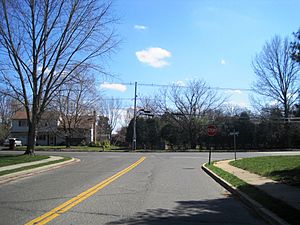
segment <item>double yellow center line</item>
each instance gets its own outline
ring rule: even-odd
[[[139,160],[132,164],[128,167],[121,171],[106,179],[98,184],[87,190],[81,193],[75,197],[52,209],[48,212],[26,223],[25,225],[41,225],[45,224],[49,222],[60,215],[60,214],[64,213],[72,208],[89,197],[97,192],[109,184],[128,172],[137,166],[146,159],[142,156]]]

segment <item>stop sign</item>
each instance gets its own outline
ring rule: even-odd
[[[215,136],[217,131],[217,127],[214,125],[208,125],[207,128],[207,132],[208,136]]]

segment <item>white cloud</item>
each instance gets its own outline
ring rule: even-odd
[[[240,90],[236,89],[237,90],[226,90],[225,93],[234,94],[240,94],[240,95],[244,93]]]
[[[48,67],[44,70],[44,74],[48,75],[50,73],[50,69],[48,69]],[[39,66],[37,69],[39,73],[41,73],[43,68],[42,66]]]
[[[134,29],[139,30],[145,30],[148,28],[146,26],[142,25],[134,25]]]
[[[226,104],[224,105],[233,106],[237,106],[243,108],[248,108],[249,106],[249,104],[243,101],[229,101],[224,103]]]
[[[121,84],[113,83],[109,83],[105,82],[101,84],[100,87],[104,89],[117,90],[115,91],[125,92],[127,88],[126,87],[125,85]]]
[[[164,49],[157,47],[151,47],[145,50],[138,51],[134,54],[136,54],[136,56],[140,62],[145,63],[153,67],[158,68],[160,68],[169,65],[169,63],[163,59],[171,57],[171,53],[168,51]]]
[[[276,100],[272,100],[267,103],[271,106],[277,106],[279,103],[280,102]]]
[[[186,86],[186,84],[182,81],[178,80],[178,81],[173,82],[174,85],[182,87]]]
[[[221,59],[220,64],[225,65],[226,63],[227,62],[223,59]]]

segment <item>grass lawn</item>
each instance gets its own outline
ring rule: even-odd
[[[103,151],[103,148],[98,146],[99,147],[81,146],[71,146],[70,148],[66,148],[66,146],[36,146],[35,149],[37,151],[45,151],[49,150],[63,151],[79,151],[90,152],[109,151],[124,151],[121,147],[113,146],[110,147],[110,149],[104,149]],[[17,147],[16,150],[23,151],[27,150],[26,149],[26,146],[20,146],[22,147]]]
[[[13,165],[16,164],[29,162],[41,160],[49,158],[49,156],[37,156],[19,155],[0,155],[0,167],[3,166]],[[0,171],[0,176],[1,176],[12,173],[35,168],[58,163],[71,159],[72,158],[67,157],[63,157],[63,158],[58,160],[42,163],[34,165],[28,166],[23,167],[10,170]]]
[[[230,164],[236,167],[264,176],[283,183],[295,186],[300,187],[300,155],[294,156],[267,156],[250,158],[246,158],[235,161],[231,161]]]
[[[39,156],[21,155],[0,155],[0,167],[12,165],[16,164],[23,163],[31,162],[45,159],[49,158],[49,156],[45,156],[37,155]]]
[[[288,222],[289,224],[294,225],[299,224],[300,218],[300,216],[299,211],[279,200],[274,198],[263,191],[258,189],[255,187],[247,183],[233,175],[217,167],[216,168],[213,164],[209,165],[204,165],[216,174],[221,177],[233,186],[237,188],[239,190],[245,193],[253,199],[258,202],[266,208],[267,208]]]

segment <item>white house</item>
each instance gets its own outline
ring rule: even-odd
[[[61,116],[56,112],[45,112],[42,117],[38,126],[36,138],[36,145],[64,145],[66,137],[66,131],[65,122],[62,116]],[[71,145],[77,145],[83,142],[87,144],[91,142],[96,142],[95,127],[96,120],[95,119],[95,115],[84,115],[86,116],[81,116],[81,120],[77,124],[73,126],[69,123],[68,129],[69,133],[70,137]],[[22,111],[18,111],[12,116],[12,121],[11,136],[17,138],[21,140],[23,145],[27,145],[28,125],[27,120],[27,116],[26,112]]]

